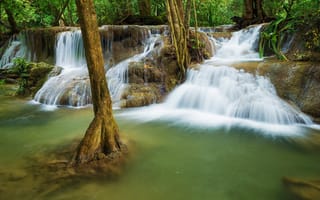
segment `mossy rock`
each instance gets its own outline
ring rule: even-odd
[[[47,79],[48,78],[48,74],[54,69],[54,66],[43,62],[39,62],[41,63],[32,63],[32,66],[30,71],[30,75],[28,83],[28,86],[30,90],[30,92],[32,96],[40,89]]]
[[[156,84],[130,84],[126,90],[122,95],[121,99],[125,101],[122,103],[122,107],[137,107],[149,105],[153,103],[159,103],[162,99],[162,95],[161,86]]]

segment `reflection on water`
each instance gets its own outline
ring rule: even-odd
[[[14,99],[0,97],[0,199],[107,199],[120,200],[129,199],[133,200],[194,199],[207,199],[240,200],[257,199],[261,200],[280,199],[287,199],[281,184],[281,177],[285,175],[307,178],[320,177],[319,165],[320,161],[319,152],[306,151],[289,142],[283,138],[266,138],[256,134],[251,134],[250,130],[241,128],[233,128],[228,131],[222,128],[184,126],[166,121],[136,122],[126,117],[123,110],[116,111],[116,117],[123,136],[133,142],[135,147],[134,154],[123,175],[115,180],[86,180],[71,184],[46,196],[39,196],[39,192],[50,188],[50,184],[39,185],[41,177],[35,177],[31,174],[26,174],[25,167],[30,165],[31,160],[27,159],[30,155],[40,154],[49,149],[56,148],[82,136],[92,117],[91,108],[79,109],[72,109],[62,108],[51,112],[43,111],[39,105],[33,105]]]

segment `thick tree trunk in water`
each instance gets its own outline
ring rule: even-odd
[[[15,20],[14,17],[13,13],[11,12],[12,11],[6,8],[5,11],[7,15],[9,24],[10,24],[11,33],[18,33],[19,31]]]
[[[143,16],[151,16],[151,4],[150,0],[138,0],[139,10],[140,15]]]
[[[190,58],[189,53],[187,47],[187,30],[185,29],[184,16],[183,9],[182,5],[183,5],[181,0],[166,0],[166,5],[168,16],[168,20],[171,33],[171,39],[176,51],[177,62],[180,69],[180,78],[181,80],[185,78],[185,75],[186,69],[190,62]]]
[[[103,154],[106,155],[112,152],[116,152],[121,150],[120,147],[119,129],[113,117],[112,110],[112,104],[107,85],[103,61],[102,50],[100,42],[100,36],[98,30],[96,15],[93,4],[93,0],[76,0],[77,7],[83,39],[91,86],[93,107],[94,113],[94,118],[86,132],[85,136],[79,146],[74,159],[76,163],[83,163],[92,161]]]

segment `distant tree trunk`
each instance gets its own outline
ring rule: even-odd
[[[84,137],[79,146],[74,159],[77,164],[88,162],[97,159],[97,156],[108,155],[109,153],[121,151],[121,144],[119,136],[119,130],[112,113],[112,104],[107,85],[103,61],[102,51],[95,10],[93,4],[93,0],[76,0],[77,8],[83,39],[86,57],[90,80],[94,114],[94,118],[87,130]]]
[[[244,0],[244,9],[243,18],[246,19],[252,19],[254,16],[253,7],[254,3],[253,5],[253,0]]]
[[[237,25],[240,29],[252,24],[254,24],[266,22],[273,20],[272,18],[268,17],[267,16],[264,11],[263,6],[263,0],[244,0],[244,6],[243,13],[242,17],[235,16],[231,18]]]
[[[264,20],[266,17],[266,15],[263,8],[263,0],[256,0],[256,8],[257,12],[255,13],[257,13],[256,17],[259,19]]]
[[[263,20],[266,16],[266,15],[263,9],[263,0],[244,0],[244,9],[243,18],[246,19],[260,19],[257,21],[259,21]]]
[[[187,47],[187,30],[185,29],[184,16],[182,0],[166,0],[167,15],[170,29],[172,42],[175,48],[176,52],[177,62],[180,69],[180,78],[182,81],[185,77],[186,69],[190,62],[190,58],[189,53]]]
[[[138,0],[139,12],[141,16],[151,16],[151,1],[149,0]]]
[[[11,33],[18,33],[19,31],[18,27],[13,14],[10,9],[5,8],[5,11],[7,15],[9,24],[10,24]]]

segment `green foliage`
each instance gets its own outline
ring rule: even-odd
[[[260,41],[259,46],[259,53],[260,57],[263,57],[266,46],[270,49],[272,49],[279,59],[282,59],[287,60],[287,59],[281,50],[281,42],[284,36],[284,33],[289,30],[292,30],[293,26],[293,25],[292,21],[288,21],[285,25],[286,19],[287,21],[286,17],[279,17],[279,18],[270,23],[261,33]],[[285,24],[284,26],[281,24]]]
[[[228,24],[232,23],[231,17],[235,16],[236,15],[241,15],[242,7],[242,1],[230,0],[196,0],[197,11],[197,15],[199,26],[215,26],[224,24]],[[191,20],[191,25],[194,26],[195,21],[192,15]]]
[[[9,10],[13,14],[15,22],[20,30],[25,28],[36,27],[42,27],[59,25],[59,21],[63,21],[67,25],[72,25],[78,20],[77,17],[76,8],[74,0],[12,0],[2,0],[0,3],[0,31],[6,32],[10,27],[6,10]]]
[[[55,26],[61,24],[74,26],[78,23],[78,19],[74,0],[0,0],[0,31],[5,32],[9,31],[10,25],[8,21],[8,17],[5,10],[9,10],[12,12],[19,29],[34,27],[40,27]],[[243,8],[243,0],[196,0],[196,10],[198,26],[213,26],[232,23],[230,18],[234,16],[241,16]],[[308,15],[317,12],[320,7],[320,0],[269,0],[264,2],[264,9],[267,15],[278,19],[283,17],[290,18],[295,18],[303,16],[308,17]],[[129,15],[139,15],[139,0],[94,0],[99,24],[114,24],[119,22]],[[166,16],[165,0],[150,0],[151,4],[151,16]],[[194,15],[191,15],[191,26],[195,25]]]
[[[267,2],[264,7],[269,7],[269,11],[267,8],[266,10],[273,15],[276,15],[276,19],[269,24],[262,32],[260,37],[259,50],[260,57],[264,56],[264,50],[267,48],[272,50],[276,54],[279,59],[288,60],[285,56],[281,51],[281,45],[286,34],[292,34],[297,30],[299,26],[303,25],[309,25],[310,29],[305,33],[306,48],[312,50],[320,49],[320,29],[318,25],[320,17],[320,11],[319,2],[311,0],[304,0],[298,1],[292,0],[288,0],[274,1],[272,0]]]

